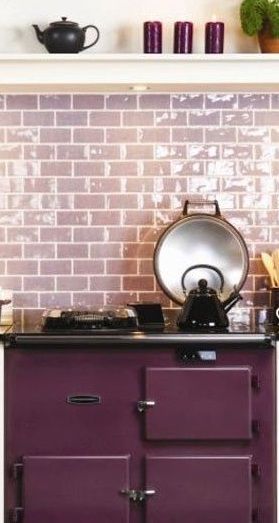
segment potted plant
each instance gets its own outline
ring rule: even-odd
[[[240,9],[240,17],[242,29],[247,35],[252,36],[257,34],[258,36],[260,48],[263,53],[279,52],[279,0],[243,0]]]

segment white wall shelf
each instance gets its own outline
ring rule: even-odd
[[[86,91],[128,91],[135,86],[147,86],[150,91],[156,92],[205,90],[210,91],[244,91],[279,90],[279,54],[237,54],[207,55],[203,54],[181,55],[166,54],[158,55],[130,54],[89,54],[0,54],[0,92],[15,91],[63,91],[67,92]]]

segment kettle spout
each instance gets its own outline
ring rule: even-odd
[[[33,23],[33,26],[35,30],[37,36],[37,40],[38,39],[40,43],[43,43],[43,38],[44,32],[39,29],[38,25],[34,25]]]
[[[236,291],[233,291],[227,299],[222,303],[224,310],[226,313],[239,301],[243,299],[241,295]]]

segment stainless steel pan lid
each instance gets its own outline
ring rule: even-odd
[[[222,218],[217,200],[213,202],[216,210],[214,215],[198,213],[188,214],[189,201],[186,201],[183,212],[183,217],[168,227],[158,240],[154,254],[154,271],[159,284],[165,293],[175,302],[183,304],[185,300],[185,290],[188,292],[197,286],[198,281],[203,278],[207,280],[210,287],[222,292],[222,296],[225,300],[233,290],[239,291],[245,282],[249,266],[249,258],[246,245],[241,235],[232,225]],[[207,204],[210,202],[194,202],[195,206]],[[220,278],[220,272],[224,281]]]

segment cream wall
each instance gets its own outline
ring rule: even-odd
[[[44,27],[50,22],[65,16],[84,25],[91,23],[96,24],[101,31],[101,39],[97,46],[86,52],[142,52],[142,21],[149,19],[158,19],[163,21],[165,26],[164,41],[164,52],[172,52],[172,29],[174,20],[191,20],[195,23],[194,52],[204,52],[204,24],[215,15],[226,23],[226,35],[225,52],[252,52],[257,50],[256,40],[243,35],[239,22],[239,0],[214,1],[210,0],[162,0],[101,0],[97,1],[79,0],[49,0],[45,1],[31,0],[1,0],[0,34],[0,53],[43,52],[43,47],[37,41],[31,27],[31,23],[38,23]]]

